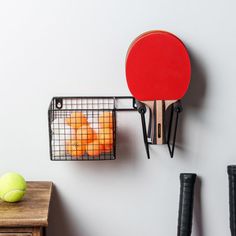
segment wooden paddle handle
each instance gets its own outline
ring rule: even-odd
[[[163,101],[141,101],[150,108],[151,112],[151,128],[152,144],[162,144],[165,142],[164,135],[164,121],[163,123],[164,117],[164,106],[165,102]]]
[[[155,112],[155,106],[154,109],[154,115],[156,123],[154,127],[156,128],[156,132],[154,132],[153,142],[156,144],[163,144],[165,141],[164,136],[164,121],[163,123],[164,117],[164,101],[155,101],[154,103],[154,107],[156,102],[156,115]]]
[[[151,109],[152,123],[151,127],[152,127],[151,133],[152,135],[152,143],[155,144],[164,144],[165,142],[164,116],[165,112],[169,106],[175,102],[177,101],[175,100],[169,100],[163,101],[159,100],[157,101],[142,101],[142,103],[143,103],[149,107]]]

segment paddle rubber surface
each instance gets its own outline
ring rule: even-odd
[[[191,67],[188,53],[183,43],[173,34],[163,31],[151,31],[143,34],[136,38],[130,46],[126,58],[126,77],[128,86],[130,91],[135,98],[141,101],[164,100],[177,100],[182,98],[187,90],[190,81]]]

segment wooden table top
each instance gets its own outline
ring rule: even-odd
[[[14,203],[10,203],[4,202],[0,200],[0,227],[13,227],[34,226],[40,226],[44,227],[48,225],[48,218],[49,208],[52,190],[52,182],[48,182],[44,181],[43,182],[33,181],[28,181],[27,184],[27,188],[26,193],[24,197],[20,202]]]

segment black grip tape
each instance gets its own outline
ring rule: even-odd
[[[227,169],[228,173],[229,185],[229,202],[230,220],[230,226],[231,234],[232,236],[236,236],[236,165],[229,165]]]
[[[178,224],[178,231],[177,236],[189,236],[191,235],[192,227],[192,220],[193,208],[194,190],[194,186],[196,178],[197,175],[192,173],[181,173],[180,176],[180,194],[179,203]]]

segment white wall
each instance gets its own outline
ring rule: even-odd
[[[196,172],[201,177],[197,184],[193,231],[194,236],[215,236],[230,235],[228,219],[228,192],[226,166],[235,163],[235,120],[236,116],[235,101],[236,74],[235,76],[236,54],[235,1],[211,0],[206,1],[172,0],[130,0],[74,1],[66,0],[16,1],[0,1],[0,4],[0,150],[0,172],[17,171],[23,174],[27,180],[52,180],[57,187],[50,218],[49,235],[62,236],[139,236],[176,235],[180,172]],[[142,139],[141,124],[137,113],[118,113],[118,147],[117,160],[102,162],[53,162],[49,160],[47,118],[47,110],[51,97],[58,95],[129,95],[124,73],[124,64],[126,51],[131,41],[139,34],[150,29],[163,29],[173,32],[183,40],[190,51],[192,63],[192,79],[189,91],[183,101],[184,106],[178,138],[178,143],[174,159],[170,159],[166,146],[152,146],[151,151],[151,159],[147,161]]]

